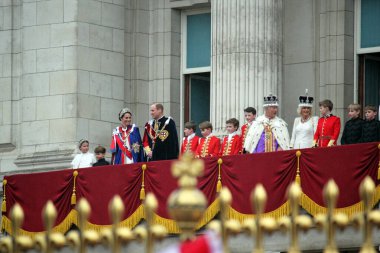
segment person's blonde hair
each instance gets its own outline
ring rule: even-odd
[[[361,109],[361,105],[360,104],[352,103],[354,104],[350,104],[348,107],[349,110],[359,111],[359,113]]]
[[[301,115],[301,112],[302,108],[308,108],[310,112],[310,117],[312,114],[312,107],[309,107],[305,106],[303,107],[297,107],[297,111],[298,115]]]

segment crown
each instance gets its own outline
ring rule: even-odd
[[[279,106],[278,102],[278,98],[275,96],[271,94],[267,95],[269,96],[264,97],[264,102],[263,107],[274,106]]]
[[[300,96],[299,99],[299,105],[297,106],[302,107],[313,107],[313,103],[314,99],[313,97],[308,96],[308,89],[305,89],[305,94],[304,96]]]

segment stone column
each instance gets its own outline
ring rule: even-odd
[[[249,106],[254,106],[260,114],[262,110],[263,96],[269,93],[281,94],[282,68],[282,24],[283,0],[253,0],[249,1],[241,0],[217,0],[212,2],[212,62],[211,85],[211,120],[217,133],[223,130],[226,120],[234,116],[242,123],[244,122],[243,109]]]
[[[19,111],[20,121],[18,134],[19,138],[15,145],[17,150],[17,158],[14,162],[19,170],[40,169],[56,169],[69,167],[79,139],[85,138],[90,141],[90,152],[98,144],[108,147],[113,127],[119,124],[117,114],[124,105],[124,42],[125,8],[123,0],[115,0],[110,3],[104,1],[86,0],[52,0],[30,1],[20,1],[21,40],[20,51],[20,67],[15,66],[13,72],[17,70],[21,73],[20,82],[20,105],[14,109]]]
[[[333,114],[341,116],[342,124],[343,125],[343,120],[347,106],[354,101],[354,22],[354,0],[340,1],[334,1],[322,0],[320,3],[320,31],[319,35],[320,45],[320,61],[319,65],[320,71],[320,81],[319,86],[320,96],[320,100],[326,99],[330,99],[334,104]],[[341,129],[343,131],[343,127]]]

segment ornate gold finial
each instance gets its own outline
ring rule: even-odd
[[[154,251],[154,241],[157,239],[163,239],[166,235],[167,234],[166,227],[165,229],[162,225],[154,224],[154,214],[156,210],[158,207],[158,202],[153,193],[148,193],[146,197],[144,205],[145,205],[145,214],[147,223],[146,224],[146,228],[145,232],[136,230],[137,236],[137,237],[141,237],[143,240],[145,237],[146,247],[146,253],[153,253]]]
[[[105,229],[101,231],[101,237],[104,244],[111,247],[113,253],[119,253],[121,244],[126,244],[133,240],[134,236],[132,232],[129,228],[124,228],[118,227],[124,213],[124,205],[122,199],[117,195],[112,198],[109,204],[109,212],[112,222],[112,229]]]
[[[266,204],[267,196],[266,192],[262,184],[258,184],[254,189],[251,194],[251,199],[253,208],[255,212],[255,219],[248,219],[244,222],[243,226],[246,230],[250,234],[255,236],[255,247],[253,251],[255,253],[264,253],[263,240],[264,232],[271,232],[277,229],[277,224],[274,219],[269,217],[265,218],[262,217],[264,213]]]
[[[207,225],[208,229],[210,229],[221,235],[223,246],[223,253],[229,253],[230,251],[228,244],[228,239],[230,235],[234,235],[238,234],[241,230],[241,225],[239,221],[231,219],[228,219],[228,210],[230,206],[232,200],[232,196],[228,188],[224,187],[221,190],[219,197],[220,209],[220,220],[214,220]]]
[[[45,206],[42,212],[42,216],[45,226],[46,233],[44,236],[43,234],[36,236],[35,240],[36,248],[45,253],[49,253],[53,252],[53,250],[57,248],[61,248],[65,246],[65,237],[60,233],[53,233],[52,230],[57,216],[57,212],[55,207],[53,203],[49,200],[45,205]]]
[[[221,190],[219,197],[220,201],[220,209],[221,223],[220,221],[222,239],[223,245],[223,253],[229,253],[230,251],[229,247],[228,246],[228,239],[230,234],[236,234],[240,231],[241,227],[239,222],[235,220],[228,220],[227,215],[228,217],[228,209],[232,201],[232,197],[231,193],[228,188],[224,187]]]
[[[363,243],[361,248],[360,253],[373,253],[377,252],[374,247],[372,237],[373,239],[373,225],[380,225],[380,210],[375,210],[371,211],[372,207],[374,203],[375,185],[372,179],[367,175],[361,183],[359,189],[360,194],[363,204],[364,208],[363,213],[358,215],[353,218],[353,221],[356,227],[360,227],[363,231]]]
[[[1,238],[0,246],[6,252],[19,253],[23,251],[25,251],[32,248],[33,244],[33,242],[30,237],[20,235],[19,230],[20,230],[24,220],[24,213],[21,207],[17,202],[11,209],[10,213],[10,217],[12,222],[12,227],[13,239],[9,237],[3,238]]]
[[[334,180],[330,179],[323,189],[324,200],[327,206],[327,214],[320,214],[315,217],[315,221],[317,226],[325,230],[327,238],[327,243],[324,250],[325,253],[338,253],[338,251],[335,239],[335,231],[337,227],[341,227],[341,228],[345,227],[348,223],[348,218],[346,214],[340,213],[334,213],[334,211],[339,193],[339,190]]]
[[[200,190],[196,188],[197,181],[196,177],[201,175],[204,168],[203,160],[195,159],[189,154],[185,153],[180,159],[179,161],[173,163],[172,170],[173,177],[179,177],[178,181],[180,188],[172,193],[171,194],[168,201],[168,207],[170,216],[176,220],[181,232],[180,238],[182,241],[189,240],[194,238],[194,231],[206,208],[207,202],[206,198]]]
[[[87,245],[93,245],[97,244],[100,240],[99,234],[94,231],[86,229],[87,225],[87,221],[90,214],[91,210],[90,204],[88,202],[85,198],[81,198],[77,205],[78,217],[78,225],[80,232],[76,231],[72,231],[68,233],[67,238],[68,243],[72,246],[77,249],[79,253],[85,253]]]
[[[306,230],[312,226],[312,220],[308,216],[304,215],[299,215],[299,202],[302,192],[301,188],[299,184],[293,182],[290,186],[288,190],[288,198],[290,203],[291,213],[291,217],[282,217],[279,222],[281,227],[290,232],[290,239],[291,243],[288,249],[288,253],[300,253],[298,238],[298,230]]]

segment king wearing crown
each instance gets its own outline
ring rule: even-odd
[[[281,150],[289,150],[289,135],[286,122],[277,116],[278,108],[278,100],[276,96],[270,95],[264,98],[264,115],[259,116],[253,123],[248,132],[244,144],[244,148],[246,152],[252,153],[256,153],[269,152]]]

